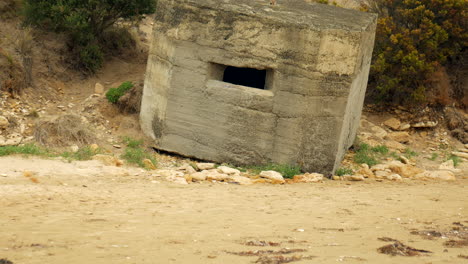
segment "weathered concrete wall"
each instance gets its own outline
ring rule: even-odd
[[[154,42],[150,51],[141,112],[141,122],[143,130],[154,139],[158,148],[204,159],[242,165],[274,162],[300,165],[304,170],[328,173],[333,172],[355,136],[365,92],[374,37],[376,19],[374,15],[317,4],[307,4],[299,0],[290,0],[273,8],[268,5],[269,1],[241,0],[216,1],[212,0],[160,0],[154,31]],[[220,65],[261,69],[267,69],[266,90],[231,84],[222,81],[222,69]]]

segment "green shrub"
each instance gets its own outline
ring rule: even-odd
[[[433,73],[441,66],[445,65],[447,61],[457,56],[468,45],[468,35],[466,27],[468,4],[467,0],[383,0],[375,2],[374,8],[370,8],[371,11],[380,13],[377,26],[376,42],[372,61],[369,90],[371,96],[382,101],[392,101],[396,103],[405,102],[419,102],[424,100],[433,83]]]
[[[90,72],[95,72],[102,64],[102,47],[104,40],[105,32],[112,28],[118,20],[124,19],[134,21],[140,19],[143,14],[153,13],[155,10],[156,0],[44,0],[25,0],[24,12],[25,14],[25,23],[38,26],[48,30],[65,33],[69,38],[69,44],[74,54],[78,54],[77,58],[81,67]]]
[[[107,98],[109,102],[113,103],[117,103],[117,102],[121,96],[122,96],[129,90],[133,87],[133,83],[131,82],[124,82],[118,87],[109,89],[107,93],[106,94],[106,98]]]
[[[39,156],[45,156],[50,155],[48,151],[35,145],[36,144],[24,144],[26,145],[14,146],[6,146],[0,147],[0,156],[4,156],[16,154],[32,155]]]
[[[60,155],[61,156],[69,160],[77,160],[82,161],[87,160],[91,160],[94,155],[101,153],[101,151],[102,150],[98,149],[95,151],[94,151],[88,146],[78,149],[78,151],[74,152],[65,152]]]
[[[354,174],[352,173],[354,173],[352,169],[343,167],[338,169],[337,169],[335,173],[337,176],[352,175]]]
[[[133,139],[129,137],[124,137],[123,141],[127,146],[125,150],[123,155],[121,157],[128,162],[128,163],[137,165],[143,168],[146,168],[144,163],[143,162],[144,159],[148,159],[151,160],[154,165],[156,165],[156,160],[152,154],[147,152],[144,148],[141,147],[143,143],[143,140],[139,140]]]
[[[454,164],[455,167],[457,167],[462,161],[460,157],[454,155],[450,155],[450,157],[446,160],[452,160]]]
[[[366,164],[370,166],[373,166],[379,163],[381,159],[386,157],[389,155],[393,155],[393,152],[389,154],[389,151],[387,147],[382,145],[373,147],[369,146],[368,144],[362,143],[356,148],[354,157],[354,161],[359,164]]]

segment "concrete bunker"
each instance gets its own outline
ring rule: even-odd
[[[332,173],[339,165],[347,148],[352,144],[358,127],[366,88],[375,33],[376,15],[319,4],[313,4],[300,0],[282,1],[275,6],[270,6],[268,0],[159,0],[145,83],[140,119],[143,131],[154,139],[156,148],[202,159],[239,165],[274,163],[300,165],[304,171]]]

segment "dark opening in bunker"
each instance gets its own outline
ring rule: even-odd
[[[224,71],[223,77],[222,81],[238,85],[246,86],[261,89],[265,89],[267,70],[259,70],[251,68],[240,68],[231,66],[227,66]]]

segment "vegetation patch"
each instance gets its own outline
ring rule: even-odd
[[[152,161],[151,162],[155,165],[156,165],[156,160],[152,154],[148,152],[142,147],[143,141],[144,140],[136,140],[129,137],[124,137],[124,141],[127,145],[125,150],[121,157],[123,159],[127,161],[128,163],[138,165],[139,167],[146,168],[145,164],[144,164],[143,160],[147,159]]]
[[[37,142],[47,146],[57,146],[59,147],[68,146],[72,144],[76,144],[80,146],[92,144],[96,140],[94,133],[88,125],[84,123],[80,116],[74,115],[63,115],[51,121],[45,121],[38,123],[34,135]]]
[[[87,160],[91,160],[93,156],[102,152],[100,149],[94,150],[92,149],[88,146],[78,149],[78,151],[74,152],[64,152],[59,155],[65,158],[65,159],[72,160],[77,160],[82,161]]]
[[[343,167],[338,169],[337,169],[335,173],[337,176],[352,175],[354,174],[353,170],[349,168]]]
[[[355,148],[354,162],[355,162],[359,164],[366,164],[371,167],[372,166],[379,164],[381,160],[390,156],[394,157],[397,156],[396,153],[392,152],[389,151],[388,147],[381,145],[373,147],[369,146],[368,144],[362,143],[357,146],[359,147]]]
[[[272,164],[250,166],[246,167],[249,171],[255,174],[259,174],[262,171],[267,171],[272,170],[281,173],[284,178],[292,178],[296,175],[298,175],[302,174],[301,170],[302,169],[298,166],[283,164],[278,164],[270,163]]]
[[[120,97],[121,97],[134,86],[132,82],[126,81],[128,82],[123,82],[119,87],[115,88],[110,88],[106,94],[106,98],[107,98],[109,102],[113,103],[117,103]]]
[[[6,146],[0,147],[0,156],[4,156],[18,154],[28,155],[41,156],[52,156],[54,155],[47,150],[43,148],[39,147],[34,144],[30,143],[32,144],[28,144],[17,146]]]
[[[80,68],[92,73],[96,72],[102,65],[104,58],[104,49],[113,47],[118,48],[129,43],[128,34],[125,35],[114,33],[116,22],[129,21],[136,21],[142,18],[143,14],[149,14],[155,12],[156,1],[152,0],[115,0],[111,1],[89,0],[85,1],[67,0],[24,0],[24,6],[25,20],[26,24],[34,25],[44,29],[67,34],[69,41],[69,46]]]

